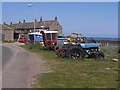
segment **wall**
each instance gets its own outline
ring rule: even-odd
[[[14,31],[9,29],[7,30],[3,30],[2,32],[4,36],[4,40],[7,41],[11,41],[9,40],[14,41]]]

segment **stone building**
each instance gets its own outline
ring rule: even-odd
[[[13,29],[8,27],[4,25],[2,25],[2,41],[14,41],[14,30]]]
[[[2,26],[3,38],[3,39],[9,41],[9,40],[13,41],[17,41],[20,36],[20,35],[25,33],[25,31],[29,32],[34,30],[35,27],[35,30],[44,29],[45,29],[49,31],[58,31],[58,34],[62,34],[62,27],[58,21],[56,16],[54,20],[49,20],[43,21],[42,18],[42,16],[38,22],[35,18],[35,21],[33,22],[26,22],[24,19],[23,22],[19,21],[18,23],[12,24],[12,21],[9,26],[11,27],[9,27],[5,26],[5,22]]]
[[[56,16],[54,20],[49,20],[43,21],[42,18],[42,16],[38,22],[35,18],[35,22],[26,22],[24,19],[22,24],[19,20],[19,23],[12,24],[11,22],[12,27],[16,30],[14,31],[21,33],[19,32],[29,31],[33,31],[34,27],[36,29],[34,30],[45,28],[43,29],[47,29],[49,31],[58,31],[58,34],[62,34],[62,27],[58,21]]]

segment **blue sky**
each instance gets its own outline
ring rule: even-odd
[[[27,22],[32,21],[34,20],[34,16],[38,21],[42,15],[44,21],[45,20],[53,20],[55,16],[57,16],[59,21],[63,28],[63,32],[66,36],[66,34],[70,34],[73,32],[77,32],[83,34],[84,36],[101,37],[117,37],[118,35],[118,3],[116,2],[76,2],[75,3],[71,2],[61,2],[57,3],[53,2],[32,2],[3,2],[2,5],[2,21],[8,23],[8,25],[11,21],[14,23],[16,23],[23,20],[24,18],[26,21]],[[31,7],[27,7],[27,3],[28,4],[30,3],[34,6]]]

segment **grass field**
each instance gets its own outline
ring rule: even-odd
[[[30,51],[36,53],[41,56],[42,56],[43,60],[47,61],[46,62],[46,64],[51,70],[51,72],[47,73],[43,73],[41,76],[41,74],[36,76],[37,79],[34,85],[32,86],[35,88],[117,88],[118,86],[118,70],[119,72],[118,66],[118,62],[112,61],[113,58],[118,58],[118,54],[116,53],[118,49],[116,46],[102,47],[102,51],[105,53],[106,59],[104,60],[99,60],[89,59],[85,58],[84,60],[78,60],[80,59],[73,61],[75,60],[70,60],[66,58],[60,58],[56,57],[55,52],[53,51],[45,50],[41,48],[37,43],[34,47],[33,45],[31,49],[30,47],[32,46],[28,45],[27,45],[23,47]]]

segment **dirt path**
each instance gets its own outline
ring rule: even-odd
[[[40,58],[41,57],[37,55],[29,52],[20,47],[18,43],[13,43],[11,44],[4,44],[2,45],[10,49],[11,49],[12,53],[12,55],[9,59],[9,60],[5,66],[4,67],[2,73],[2,87],[5,88],[31,88],[32,83],[35,81],[34,75],[35,77],[38,74],[42,73],[46,73],[48,72],[48,68],[45,65],[45,61],[44,61]],[[4,53],[3,55],[5,55]]]

